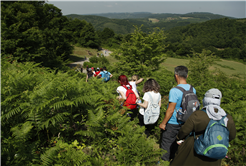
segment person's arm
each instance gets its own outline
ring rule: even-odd
[[[233,140],[234,138],[235,140],[236,134],[236,129],[235,124],[231,115],[227,115],[228,120],[229,118],[228,122],[227,127],[229,131],[229,141]]]
[[[167,123],[173,114],[176,104],[176,103],[169,102],[169,105],[167,109],[166,114],[162,122],[159,126],[159,128],[165,130],[166,126]]]
[[[140,83],[145,79],[141,78],[135,82],[136,85]]]
[[[136,91],[132,91],[135,93],[137,99],[139,99],[140,98],[137,92]]]
[[[95,77],[99,77],[101,75],[101,71],[100,73]]]
[[[126,100],[126,98],[125,94],[121,91],[120,90],[118,91],[120,94],[122,99]]]
[[[138,105],[144,108],[147,108],[148,104],[148,101],[144,100],[144,103],[135,103]],[[137,102],[137,101],[136,100],[136,102]]]
[[[88,73],[86,77],[86,82],[88,82]]]
[[[161,99],[159,102],[159,106],[161,109]]]
[[[110,74],[110,78],[114,75]]]

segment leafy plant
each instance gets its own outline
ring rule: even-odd
[[[131,36],[130,41],[121,44],[120,48],[115,51],[112,55],[121,61],[117,63],[118,69],[117,67],[117,71],[123,72],[127,75],[131,75],[134,73],[142,77],[143,76],[147,76],[151,75],[152,71],[159,69],[159,64],[163,62],[165,59],[165,54],[164,56],[163,51],[165,48],[164,44],[163,46],[163,41],[165,38],[163,30],[157,30],[149,34],[146,34],[141,31],[141,26],[139,29],[137,26],[134,32]]]

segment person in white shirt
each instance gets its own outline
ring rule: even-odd
[[[138,75],[133,75],[131,78],[131,79],[130,83],[129,81],[130,85],[132,85],[133,89],[139,94],[138,90],[137,89],[137,84],[141,83],[144,79],[143,78],[137,79],[139,78]]]
[[[118,101],[123,101],[123,104],[122,105],[126,104],[124,103],[127,98],[126,95],[127,89],[124,87],[122,86],[126,86],[127,88],[130,87],[133,91],[136,96],[137,99],[139,99],[139,96],[136,90],[133,90],[132,85],[130,85],[126,76],[125,75],[121,75],[118,77],[118,81],[121,85],[117,88],[116,92],[120,95],[116,98],[120,100]],[[129,117],[130,115],[132,121],[136,115],[138,111],[137,112],[137,107],[136,109],[132,109],[131,112],[134,114],[132,115],[128,114]],[[134,100],[133,102],[135,102]]]
[[[154,128],[155,124],[149,125],[145,125],[143,120],[144,114],[144,109],[147,108],[149,103],[150,103],[150,99],[148,94],[146,93],[149,92],[152,98],[154,103],[158,103],[161,108],[161,94],[159,93],[160,89],[160,87],[156,80],[152,79],[148,79],[144,84],[143,90],[144,94],[143,98],[144,102],[142,103],[138,103],[138,100],[136,101],[137,105],[138,105],[143,108],[140,108],[138,118],[139,118],[139,122],[140,126],[145,126],[146,130],[145,131],[146,136],[147,134],[147,138],[150,134],[150,131]],[[159,101],[156,100],[160,99],[159,100]]]

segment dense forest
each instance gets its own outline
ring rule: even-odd
[[[197,24],[191,24],[186,26],[174,28],[168,31],[167,32],[167,37],[165,41],[168,45],[166,50],[169,55],[174,57],[177,56],[191,56],[193,51],[201,53],[203,49],[209,50],[219,57],[223,58],[232,59],[237,59],[246,62],[246,19],[237,20],[233,19],[224,18],[220,19],[212,20]]]
[[[110,28],[106,27],[102,30],[96,30],[91,22],[77,19],[69,19],[61,13],[60,9],[43,1],[1,1],[1,115],[1,165],[11,166],[16,165],[48,166],[59,165],[86,165],[90,166],[99,165],[121,165],[149,166],[154,165],[159,161],[161,165],[169,166],[169,162],[160,161],[160,156],[166,152],[159,148],[160,132],[158,126],[164,118],[167,107],[169,90],[176,85],[172,72],[160,67],[168,55],[186,57],[190,55],[189,72],[188,82],[196,88],[198,99],[202,102],[205,92],[211,88],[217,88],[224,94],[220,106],[234,118],[237,132],[236,137],[231,143],[227,157],[222,160],[222,166],[231,165],[245,165],[246,159],[245,155],[246,139],[246,86],[245,79],[235,75],[229,77],[215,67],[214,71],[209,69],[216,58],[216,52],[211,51],[205,41],[205,37],[211,34],[215,36],[213,41],[209,39],[216,49],[236,48],[242,52],[245,48],[245,25],[244,20],[218,19],[173,29],[168,32],[161,29],[154,29],[148,33],[144,32],[141,26],[135,28],[131,34],[118,34]],[[128,111],[117,99],[116,89],[119,85],[117,79],[122,73],[130,77],[134,74],[137,74],[145,79],[152,78],[156,79],[161,88],[162,104],[160,118],[148,139],[144,133],[145,128],[138,126],[138,117],[131,121],[127,115]],[[107,68],[114,75],[108,83],[102,83],[101,79],[93,78],[87,83],[85,74],[65,66],[72,53],[74,45],[81,47],[99,49],[103,46],[114,49],[112,56],[117,59],[117,63],[108,63],[105,57],[96,57],[90,58],[90,62],[94,67],[103,61],[107,62]],[[193,54],[178,54],[180,49],[170,49],[178,43],[188,45]],[[137,87],[142,96],[143,82]],[[195,49],[195,44],[203,47],[202,51]],[[173,34],[177,33],[177,40]],[[199,45],[199,41],[205,42]]]

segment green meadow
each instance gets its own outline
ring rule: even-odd
[[[246,76],[246,65],[242,63],[234,61],[226,60],[222,59],[218,61],[215,61],[213,65],[209,68],[212,70],[214,70],[217,68],[223,72],[227,75],[229,76],[234,75],[238,75],[245,78]],[[173,72],[174,68],[175,67],[179,65],[186,65],[190,62],[189,61],[188,59],[184,59],[172,58],[168,57],[162,65],[168,70]]]
[[[234,61],[221,59],[220,61],[216,60],[212,66],[210,68],[211,70],[215,70],[218,69],[225,73],[225,74],[229,76],[234,75],[238,75],[244,78],[246,77],[246,65],[242,63]],[[97,52],[102,53],[96,49],[87,48],[83,48],[75,46],[73,52],[73,53],[70,58],[70,62],[80,61],[80,60],[86,56],[88,58],[92,56],[97,54]],[[167,69],[169,71],[173,72],[174,68],[175,67],[179,65],[186,65],[189,63],[189,59],[181,59],[168,57],[161,65],[161,67],[163,67]],[[114,63],[118,61],[115,58],[111,56],[107,56],[106,58],[108,59],[110,63]],[[87,50],[89,50],[90,51],[92,55],[88,55]]]

